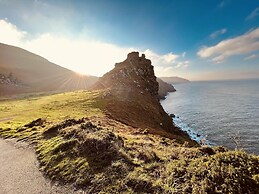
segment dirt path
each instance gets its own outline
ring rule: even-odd
[[[58,186],[45,179],[42,174],[38,169],[38,163],[33,149],[29,147],[26,143],[21,142],[17,142],[14,140],[6,140],[0,139],[0,194],[52,194],[56,193],[61,194],[70,194],[77,193],[75,194],[84,193],[81,191],[75,191],[70,188],[63,186]]]

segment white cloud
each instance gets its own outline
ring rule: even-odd
[[[216,38],[218,36],[227,32],[227,30],[228,29],[224,28],[223,29],[216,31],[210,35],[210,38]]]
[[[188,76],[186,74],[186,69],[189,65],[190,63],[189,61],[185,61],[183,62],[179,62],[173,66],[154,66],[154,71],[155,69],[156,76],[161,77],[180,76],[184,77]]]
[[[216,64],[219,64],[224,62],[224,56],[223,55],[219,55],[219,56],[213,58],[210,60]]]
[[[182,54],[182,58],[185,58],[186,54],[186,52],[183,52]]]
[[[156,75],[165,75],[166,69],[186,68],[188,66],[189,62],[178,60],[182,56],[172,53],[168,53],[163,55],[155,53],[149,49],[145,50],[144,52],[136,48],[121,47],[113,44],[85,39],[84,35],[75,37],[58,36],[51,33],[44,33],[32,39],[28,39],[29,34],[25,31],[20,30],[17,27],[6,20],[0,20],[0,42],[3,43],[20,47],[30,51],[43,57],[54,63],[83,74],[87,74],[101,76],[105,73],[113,68],[115,63],[125,60],[127,53],[136,50],[145,54],[147,58],[151,59],[152,63],[155,67]],[[167,71],[167,76],[169,76],[171,72]]]
[[[19,30],[16,26],[10,23],[9,23],[7,19],[3,20],[0,20],[0,42],[7,44],[14,45],[15,45],[19,46],[22,39],[23,40],[27,34],[27,32]]]
[[[187,68],[189,66],[190,62],[191,61],[184,61],[182,62],[178,62],[176,66],[174,67],[177,68]]]
[[[250,55],[244,58],[244,60],[249,60],[259,57],[255,54],[251,54],[253,55]]]
[[[167,54],[162,56],[162,59],[167,63],[173,63],[179,56],[175,54],[171,53],[169,53]]]
[[[175,64],[176,59],[179,58],[179,55],[171,53],[166,54],[164,55],[160,55],[156,53],[149,49],[148,49],[144,51],[144,54],[148,57],[146,58],[150,58],[153,64],[160,64],[158,65],[163,66],[172,65],[174,62]]]
[[[14,25],[10,23],[6,20],[0,20],[0,42],[3,43],[20,47],[30,51],[43,57],[54,63],[83,74],[88,74],[100,76],[114,67],[114,65],[116,62],[124,60],[127,53],[135,49],[119,47],[115,45],[96,41],[91,41],[86,39],[80,38],[70,38],[58,36],[48,33],[42,34],[37,37],[33,39],[25,39],[28,33],[19,29]]]
[[[163,55],[156,54],[156,53],[149,49],[148,49],[143,53],[145,54],[147,58],[151,59],[153,65],[154,63],[155,71],[157,76],[168,76],[177,75],[176,71],[177,72],[181,72],[179,71],[184,70],[190,65],[190,61],[182,59],[185,57],[185,52],[181,55],[170,53]]]
[[[220,63],[222,62],[229,57],[237,55],[242,55],[251,53],[259,50],[259,28],[250,31],[240,36],[238,36],[234,38],[224,40],[220,42],[214,46],[208,47],[205,46],[198,51],[196,54],[202,58],[209,58],[215,63]]]
[[[57,37],[53,35],[49,34],[44,34],[39,37],[31,41],[26,42],[23,44],[25,48],[38,54],[57,64],[84,74],[87,73],[92,75],[96,75],[100,76],[106,72],[113,68],[113,67],[116,62],[124,60],[127,53],[135,49],[119,47],[115,45],[101,42],[85,40],[86,39],[70,39],[62,37]]]
[[[153,66],[154,64],[154,69],[157,77],[161,76],[159,77],[166,76],[177,76],[184,75],[185,69],[190,66],[190,61],[186,60],[183,59],[183,54],[181,55],[179,55],[171,53],[164,55],[159,55],[148,49],[149,50],[144,51],[144,54],[147,56],[145,57],[151,59]]]
[[[246,18],[246,20],[250,20],[258,16],[259,16],[259,7],[258,7],[250,13]]]

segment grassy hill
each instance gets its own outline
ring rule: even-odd
[[[7,95],[32,92],[60,91],[70,91],[74,90],[85,89],[97,81],[98,78],[93,76],[84,76],[52,63],[45,59],[39,56],[17,47],[6,45],[0,43],[0,96]]]
[[[106,98],[107,90],[97,91],[81,91],[50,95],[40,95],[17,99],[0,101],[0,136],[4,138],[15,138],[19,141],[27,141],[34,146],[42,171],[51,179],[65,184],[70,183],[83,189],[88,193],[201,193],[256,193],[259,188],[259,157],[239,150],[230,151],[222,147],[214,147],[216,148],[193,146],[189,140],[179,136],[167,136],[167,131],[163,134],[152,134],[152,131],[141,128],[128,126],[109,117],[107,106],[110,99]]]

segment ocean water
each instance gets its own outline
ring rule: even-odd
[[[170,93],[165,100],[160,101],[166,112],[175,114],[177,118],[173,119],[175,123],[184,130],[188,132],[196,141],[208,144],[212,146],[217,145],[222,145],[232,149],[236,147],[232,137],[237,138],[238,146],[251,153],[259,154],[259,79],[252,80],[219,81],[201,82],[193,82],[175,85],[177,92]]]

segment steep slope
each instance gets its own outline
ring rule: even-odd
[[[166,82],[165,82],[159,78],[156,79],[159,85],[159,87],[158,94],[160,99],[165,99],[165,96],[170,92],[174,92],[176,91],[174,87],[172,87],[174,86],[170,84]]]
[[[159,101],[159,97],[158,93],[159,85],[154,74],[153,67],[150,60],[146,59],[144,54],[140,58],[138,52],[133,52],[128,54],[127,59],[120,63],[115,63],[115,68],[100,78],[96,84],[91,88],[95,90],[100,89],[107,89],[105,98],[109,102],[107,106],[107,111],[112,118],[134,127],[147,128],[154,133],[161,133],[162,131],[173,132],[173,134],[182,133],[178,128],[174,126],[172,120],[163,109]]]
[[[7,45],[3,44],[0,44],[0,96],[5,95],[21,93],[30,92],[60,91],[68,91],[72,90],[85,89],[94,83],[97,79],[97,77],[91,76],[83,76],[76,73],[67,69],[52,63],[45,59],[39,56],[17,47]]]
[[[179,77],[161,77],[159,78],[165,82],[169,83],[170,84],[175,84],[186,83],[191,82],[189,80]]]

